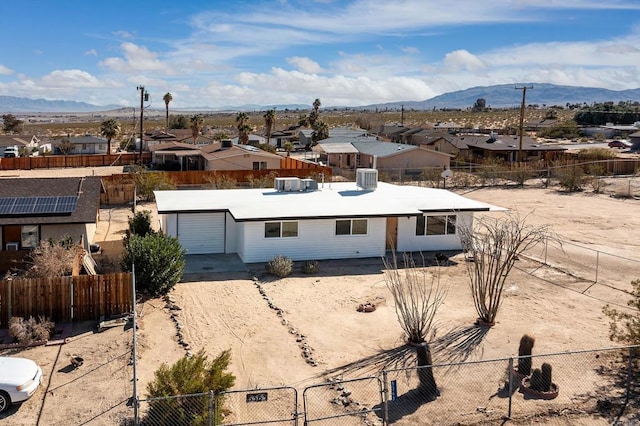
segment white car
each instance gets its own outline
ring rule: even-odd
[[[15,357],[0,357],[0,413],[5,411],[14,403],[25,401],[33,395],[42,381],[42,369],[33,361],[28,359]]]

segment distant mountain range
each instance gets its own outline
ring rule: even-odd
[[[402,101],[353,107],[348,109],[399,109],[403,106],[407,109],[425,110],[449,108],[469,108],[480,98],[485,98],[487,107],[500,108],[519,107],[523,91],[515,89],[527,86],[526,104],[550,105],[559,105],[613,101],[640,101],[640,88],[618,91],[599,88],[557,85],[541,83],[524,83],[520,84],[506,84],[472,88],[444,94],[422,101]],[[0,113],[79,113],[102,112],[122,108],[117,105],[98,106],[83,102],[23,98],[0,95]],[[289,105],[274,105],[264,106],[248,104],[237,106],[226,106],[221,108],[201,107],[177,108],[173,111],[209,111],[213,112],[258,111],[273,108],[280,110],[311,109],[310,105],[293,104]]]

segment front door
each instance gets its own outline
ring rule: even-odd
[[[388,217],[386,221],[386,226],[387,230],[386,235],[386,250],[396,250],[397,246],[397,237],[398,217]]]

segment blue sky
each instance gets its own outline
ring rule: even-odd
[[[476,86],[533,82],[609,88],[615,90],[640,87],[640,0],[304,0],[220,1],[110,0],[25,0],[0,2],[0,32],[3,42],[0,58],[0,95],[81,101],[97,104],[138,105],[137,85],[145,85],[155,107],[164,107],[161,96],[169,91],[174,97],[171,107],[296,104],[310,104],[318,97],[324,106],[352,106],[395,101],[424,100],[440,94]]]

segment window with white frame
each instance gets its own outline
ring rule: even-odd
[[[428,235],[426,236],[435,235],[448,235],[456,233],[456,215],[430,215],[428,216],[418,216],[416,219],[416,235],[419,236]]]
[[[336,226],[335,231],[336,235],[366,235],[368,228],[368,219],[346,219],[344,220],[336,220]]]
[[[298,221],[275,221],[273,222],[265,222],[264,233],[265,238],[281,238],[298,237]]]
[[[252,163],[253,170],[262,170],[267,169],[267,162],[260,162],[256,161]]]

